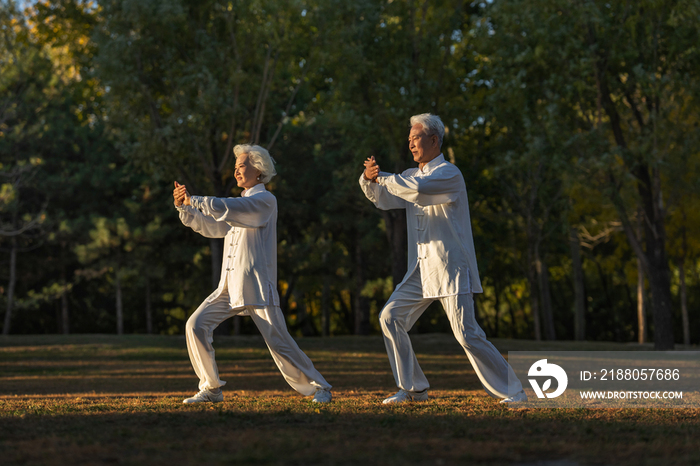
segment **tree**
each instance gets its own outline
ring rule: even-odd
[[[335,2],[315,14],[334,15],[343,26],[333,38],[339,49],[329,57],[326,65],[325,86],[309,110],[325,116],[318,121],[332,126],[329,130],[342,135],[338,157],[332,144],[320,143],[320,150],[334,152],[333,156],[342,166],[343,177],[336,178],[332,189],[345,198],[341,204],[359,220],[345,245],[353,260],[353,293],[356,316],[355,333],[369,332],[370,301],[363,294],[364,287],[377,278],[367,273],[379,258],[368,253],[378,242],[376,226],[379,222],[386,238],[379,238],[381,246],[389,252],[391,278],[394,286],[402,280],[407,268],[406,220],[404,210],[378,212],[363,197],[356,184],[362,169],[362,161],[371,155],[376,157],[384,171],[401,172],[414,164],[407,143],[410,115],[428,112],[440,114],[448,126],[453,125],[462,117],[462,109],[454,103],[459,92],[460,68],[454,66],[460,56],[455,54],[456,47],[463,38],[462,28],[468,23],[469,5],[461,1],[420,2],[398,1],[388,3],[366,2]],[[449,133],[443,147],[446,157],[456,163]]]
[[[233,146],[243,140],[273,146],[289,114],[294,114],[294,100],[307,72],[309,62],[314,61],[316,28],[310,26],[302,14],[302,8],[295,4],[280,8],[272,2],[210,2],[148,0],[102,3],[103,22],[96,39],[100,51],[97,59],[98,75],[106,87],[112,127],[121,134],[121,152],[137,166],[161,180],[179,179],[195,194],[228,196],[235,185],[231,163]],[[221,240],[211,240],[212,282],[218,284],[222,247]]]
[[[548,111],[541,113],[554,130],[549,134],[570,134],[571,138],[560,147],[577,158],[576,162],[588,181],[597,183],[615,207],[631,247],[641,263],[651,288],[655,348],[668,349],[673,347],[672,305],[668,256],[666,252],[666,208],[662,201],[664,189],[664,165],[682,164],[685,153],[674,142],[682,139],[676,120],[690,117],[689,101],[693,99],[692,78],[697,72],[692,45],[698,37],[696,26],[686,13],[698,9],[694,1],[669,2],[649,1],[619,3],[587,2],[575,3],[561,0],[542,0],[534,2],[510,1],[494,3],[489,12],[490,19],[482,29],[493,28],[492,41],[497,44],[492,57],[500,68],[532,66],[547,70],[550,77],[527,90],[537,96]],[[635,235],[632,217],[638,204],[644,215],[644,243]],[[519,80],[507,80],[500,85],[511,84]]]
[[[1,2],[0,7],[0,178],[3,182],[0,194],[0,237],[5,244],[9,241],[9,277],[7,289],[7,301],[3,329],[3,334],[10,334],[13,312],[16,304],[17,262],[17,253],[33,248],[43,232],[40,227],[45,219],[46,196],[34,183],[39,166],[43,163],[40,138],[44,131],[44,124],[41,117],[47,106],[46,95],[52,94],[51,71],[51,62],[39,46],[33,42],[27,25],[14,2]]]

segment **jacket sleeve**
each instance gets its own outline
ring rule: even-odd
[[[387,188],[371,181],[364,179],[364,173],[360,176],[359,183],[366,197],[378,208],[382,210],[401,209],[406,209],[406,203],[403,199],[392,194],[387,189]],[[385,176],[389,175],[388,173],[380,172],[379,176]]]
[[[461,172],[455,167],[450,166],[437,169],[429,176],[417,177],[404,174],[398,175],[380,176],[377,181],[383,187],[392,195],[407,201],[423,206],[445,204],[454,202],[458,199],[460,192],[466,189]]]
[[[208,238],[224,238],[231,227],[227,224],[223,222],[218,222],[212,218],[205,216],[202,212],[191,206],[186,206],[182,206],[176,207],[179,213],[180,220],[185,226],[189,227],[196,232]]]
[[[268,192],[264,192],[247,197],[227,198],[221,198],[205,196],[192,196],[190,199],[191,204],[205,216],[219,223],[230,226],[245,228],[257,228],[265,226],[270,220],[276,208],[276,201],[275,196]]]

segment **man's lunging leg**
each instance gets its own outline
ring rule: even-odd
[[[469,294],[463,294],[440,299],[449,319],[455,337],[464,349],[476,373],[487,392],[493,397],[505,399],[521,392],[523,387],[508,363],[502,356],[491,342],[486,339],[486,335],[475,320],[473,296]]]
[[[400,390],[395,396],[386,399],[384,403],[389,403],[427,399],[427,391],[429,384],[416,358],[408,332],[433,300],[422,298],[422,293],[419,270],[415,270],[411,275],[391,296],[381,313],[379,319],[390,364],[396,383]]]

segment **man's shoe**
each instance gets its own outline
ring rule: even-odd
[[[218,394],[214,393],[208,389],[203,389],[192,397],[184,400],[182,404],[190,404],[208,402],[215,403],[223,401],[223,394],[220,389]]]
[[[420,392],[412,392],[401,389],[396,394],[390,397],[383,400],[383,404],[392,404],[403,403],[413,401],[428,401],[428,393],[427,389]]]
[[[528,399],[524,391],[521,390],[520,392],[510,397],[504,399],[499,402],[508,404],[512,403],[523,402],[527,401]]]
[[[330,391],[331,390],[319,388],[315,393],[312,402],[317,403],[328,403],[332,401],[332,395]]]

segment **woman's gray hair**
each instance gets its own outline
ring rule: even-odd
[[[260,181],[264,184],[268,183],[277,173],[274,164],[275,162],[266,149],[256,145],[242,144],[240,145],[236,145],[233,149],[236,159],[243,154],[248,154],[250,162],[253,167],[261,172]]]
[[[440,148],[442,146],[445,130],[444,125],[439,116],[428,113],[422,113],[424,114],[415,115],[410,118],[410,123],[411,127],[419,123],[423,128],[425,133],[429,136],[434,134],[438,136]]]

